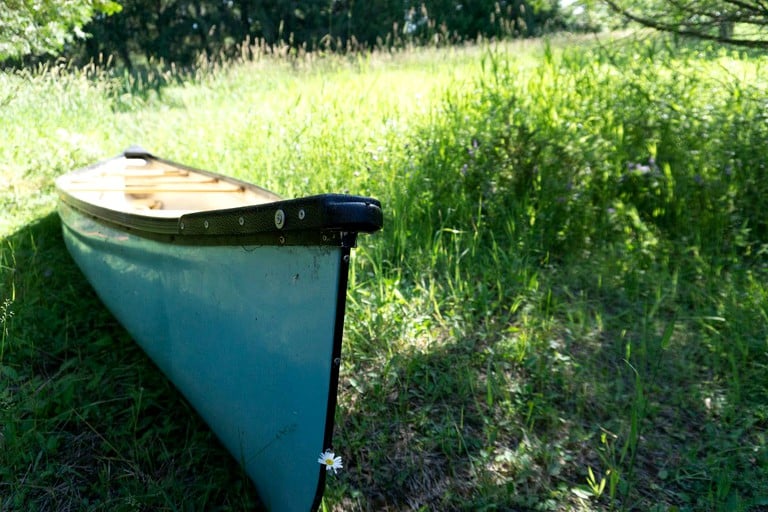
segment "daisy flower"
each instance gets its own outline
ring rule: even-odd
[[[336,474],[338,470],[343,468],[342,457],[336,456],[334,452],[330,450],[327,450],[321,454],[317,462],[325,466],[327,471],[333,470],[334,474]]]

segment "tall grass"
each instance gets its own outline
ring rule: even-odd
[[[400,479],[423,491],[420,505],[474,507],[593,506],[612,508],[689,507],[728,510],[766,503],[762,414],[766,389],[760,378],[765,362],[766,324],[757,302],[736,298],[765,278],[764,152],[759,141],[765,140],[764,105],[766,82],[759,78],[762,62],[715,51],[701,54],[653,40],[637,45],[563,52],[547,46],[540,66],[520,71],[507,55],[487,53],[474,87],[449,91],[397,163],[404,171],[381,194],[394,212],[390,227],[366,254],[394,277],[362,314],[363,320],[382,319],[364,333],[389,349],[379,359],[352,372],[366,376],[377,367],[362,395],[381,407],[377,417],[394,418],[387,427],[371,421],[371,431],[357,432],[359,442],[384,434],[389,456],[402,465],[397,476],[379,475],[388,499],[395,499]],[[728,439],[751,431],[738,451]],[[701,430],[708,428],[707,454],[701,457]],[[442,485],[459,495],[431,494],[430,488]],[[394,353],[412,364],[391,364]]]
[[[735,54],[721,49],[675,47],[662,38],[601,44],[544,43],[328,58],[269,58],[200,72],[187,82],[169,76],[155,93],[94,69],[81,73],[58,68],[0,76],[0,103],[10,123],[0,126],[3,217],[0,378],[0,509],[242,509],[257,503],[250,486],[200,422],[101,307],[69,261],[58,236],[50,180],[55,175],[139,142],[165,156],[251,180],[287,196],[330,191],[370,194],[385,205],[386,229],[359,242],[352,271],[335,446],[345,459],[345,472],[329,482],[324,505],[335,509],[746,510],[768,505],[765,372],[768,335],[766,276],[766,141],[764,57]]]

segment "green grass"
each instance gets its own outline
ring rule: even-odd
[[[103,308],[65,252],[59,233],[51,178],[139,143],[165,157],[254,181],[288,197],[330,191],[373,195],[385,204],[385,230],[360,240],[352,268],[334,445],[346,468],[328,483],[324,505],[327,509],[678,510],[761,510],[768,506],[768,380],[768,219],[766,57],[703,47],[673,47],[664,38],[599,43],[568,40],[342,57],[263,55],[258,61],[219,67],[204,65],[194,74],[156,71],[140,79],[57,67],[0,76],[0,135],[0,306],[0,510],[244,510],[257,504],[251,484],[192,411]]]

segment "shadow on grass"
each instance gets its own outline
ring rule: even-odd
[[[59,217],[53,212],[2,240],[0,248],[0,300],[5,302],[0,367],[0,510],[237,510],[257,508],[259,501],[249,480],[192,409],[102,305],[70,257],[63,242]]]
[[[604,268],[591,261],[580,278],[565,275],[561,267],[541,270],[539,292],[519,308],[526,314],[494,314],[455,331],[429,347],[404,347],[385,363],[359,364],[342,389],[337,442],[349,450],[346,473],[339,480],[347,508],[457,510],[499,509],[508,510],[616,509],[631,510],[760,510],[768,504],[767,388],[764,383],[766,321],[760,318],[760,295],[748,299],[749,287],[740,276],[721,274],[717,284],[722,294],[691,305],[692,297],[675,296],[671,279],[659,283],[664,271],[657,270],[639,286],[630,274],[603,277],[599,288],[589,284]],[[691,283],[690,295],[703,291]]]
[[[577,478],[563,460],[580,440],[580,432],[567,428],[581,418],[548,401],[524,364],[518,364],[494,341],[465,338],[434,345],[425,350],[410,350],[397,354],[382,368],[364,370],[354,377],[354,385],[344,382],[337,426],[337,442],[351,451],[340,485],[346,495],[340,499],[343,509],[385,510],[550,510],[571,502],[568,491],[557,493],[558,483]]]

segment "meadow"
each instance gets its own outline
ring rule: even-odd
[[[385,230],[359,239],[352,265],[334,443],[346,468],[328,481],[322,510],[764,510],[768,508],[768,145],[768,57],[646,35],[641,37],[541,40],[340,56],[259,51],[255,60],[218,65],[201,61],[194,71],[148,67],[142,74],[122,75],[96,65],[74,70],[65,64],[0,73],[0,471],[0,511],[249,510],[259,505],[251,484],[197,416],[99,302],[63,247],[52,179],[138,143],[164,157],[252,181],[286,197],[325,192],[347,192],[380,198],[385,212]]]

